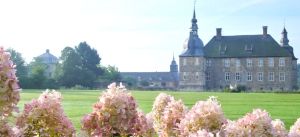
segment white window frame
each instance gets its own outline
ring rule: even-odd
[[[240,59],[236,59],[236,66],[238,69],[241,65],[241,63]]]
[[[224,67],[230,67],[230,59],[224,59]]]
[[[252,81],[252,72],[247,72],[247,81]]]
[[[252,67],[253,64],[252,59],[246,59],[247,65],[247,67]]]
[[[279,65],[280,67],[284,67],[285,65],[285,58],[279,58]]]
[[[268,61],[268,66],[270,67],[274,67],[274,58],[269,58]]]
[[[260,58],[259,60],[258,58],[258,67],[263,67],[264,65],[264,59]]]
[[[229,81],[230,79],[230,73],[229,72],[225,72],[225,81]]]
[[[268,80],[270,81],[274,81],[274,72],[269,72],[268,75]]]
[[[236,81],[240,81],[241,79],[241,73],[240,72],[236,72],[235,75],[235,79]]]
[[[259,81],[263,81],[263,72],[258,72],[258,78],[257,76],[258,80]]]
[[[206,60],[206,65],[207,67],[211,67],[211,60],[209,59]]]
[[[200,63],[200,62],[199,58],[195,58],[195,65],[197,65],[197,67]]]
[[[285,72],[279,72],[279,81],[285,81]]]
[[[183,80],[187,80],[187,73],[185,72],[183,72]]]
[[[187,65],[187,61],[185,57],[183,60],[183,65]]]

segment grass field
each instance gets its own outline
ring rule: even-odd
[[[220,102],[225,115],[228,119],[235,120],[241,117],[255,108],[259,108],[266,109],[271,115],[273,119],[279,119],[283,120],[286,125],[287,130],[300,116],[300,94],[296,94],[272,93],[232,93],[210,92],[163,92],[170,94],[177,99],[182,99],[183,101],[189,108],[194,105],[196,101],[202,100],[206,100],[210,96],[216,96]],[[66,115],[71,119],[77,130],[81,129],[80,128],[80,121],[83,116],[88,113],[92,112],[92,106],[97,100],[102,91],[90,90],[61,90],[63,97],[63,105]],[[153,102],[155,98],[161,91],[133,91],[132,93],[139,105],[139,108],[143,110],[146,114],[151,111]],[[18,105],[22,110],[24,103],[28,102],[32,99],[38,97],[43,90],[28,90],[24,89],[21,94],[21,100]]]

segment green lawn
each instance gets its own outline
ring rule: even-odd
[[[210,96],[216,96],[220,102],[225,115],[228,119],[234,120],[241,117],[255,108],[259,108],[266,109],[271,115],[273,119],[279,119],[283,120],[286,125],[287,129],[300,117],[300,94],[269,93],[231,93],[209,92],[165,92],[164,92],[173,96],[177,99],[182,99],[186,105],[190,108],[196,102],[200,100],[206,100]],[[92,112],[92,106],[97,100],[102,91],[90,90],[61,90],[63,97],[63,105],[66,115],[71,119],[77,130],[81,129],[80,128],[80,121],[83,116],[88,113]],[[132,93],[139,105],[140,109],[147,113],[151,111],[153,102],[155,98],[160,92],[158,91],[133,91]],[[34,98],[37,98],[42,91],[43,90],[28,90],[24,89],[21,94],[21,101],[19,102],[19,106],[22,110],[24,103],[29,101]]]

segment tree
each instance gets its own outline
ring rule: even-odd
[[[8,51],[6,52],[9,52],[11,56],[11,60],[15,63],[13,64],[16,65],[16,76],[18,77],[19,83],[21,87],[25,86],[25,88],[28,82],[28,69],[25,63],[25,61],[21,54],[22,53],[20,53],[15,50],[11,48],[6,50]]]
[[[108,65],[108,67],[102,67],[102,69],[104,72],[102,76],[101,77],[100,76],[98,80],[99,82],[101,87],[104,87],[110,83],[115,82],[120,82],[122,80],[120,72],[119,72],[117,67]]]
[[[101,58],[99,56],[96,49],[92,49],[86,42],[82,42],[76,47],[75,48],[76,52],[78,53],[81,59],[83,66],[83,68],[87,68],[86,69],[91,71],[97,76],[101,75],[102,73],[102,71],[100,65]]]
[[[47,66],[46,65],[42,63],[41,59],[37,58],[33,58],[35,59],[29,64],[30,69],[30,73],[29,78],[31,82],[30,84],[29,82],[29,88],[37,88],[39,89],[44,88],[46,80],[47,80],[47,78],[44,74],[45,70]]]
[[[62,64],[61,67],[61,72],[58,72],[60,76],[59,77],[59,82],[63,85],[61,86],[72,87],[76,85],[80,85],[81,81],[85,79],[81,79],[82,73],[82,65],[80,57],[73,48],[69,47],[66,47],[62,50],[61,55]]]

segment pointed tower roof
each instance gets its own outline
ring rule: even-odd
[[[289,42],[286,29],[285,27],[285,25],[281,34],[282,36],[280,42],[282,47],[283,46],[289,46]]]
[[[203,48],[204,46],[202,40],[199,38],[198,33],[198,28],[196,16],[195,9],[194,7],[193,16],[193,17],[191,21],[192,25],[190,29],[191,29],[188,41],[187,47],[180,56],[182,57],[187,56],[204,56]]]

